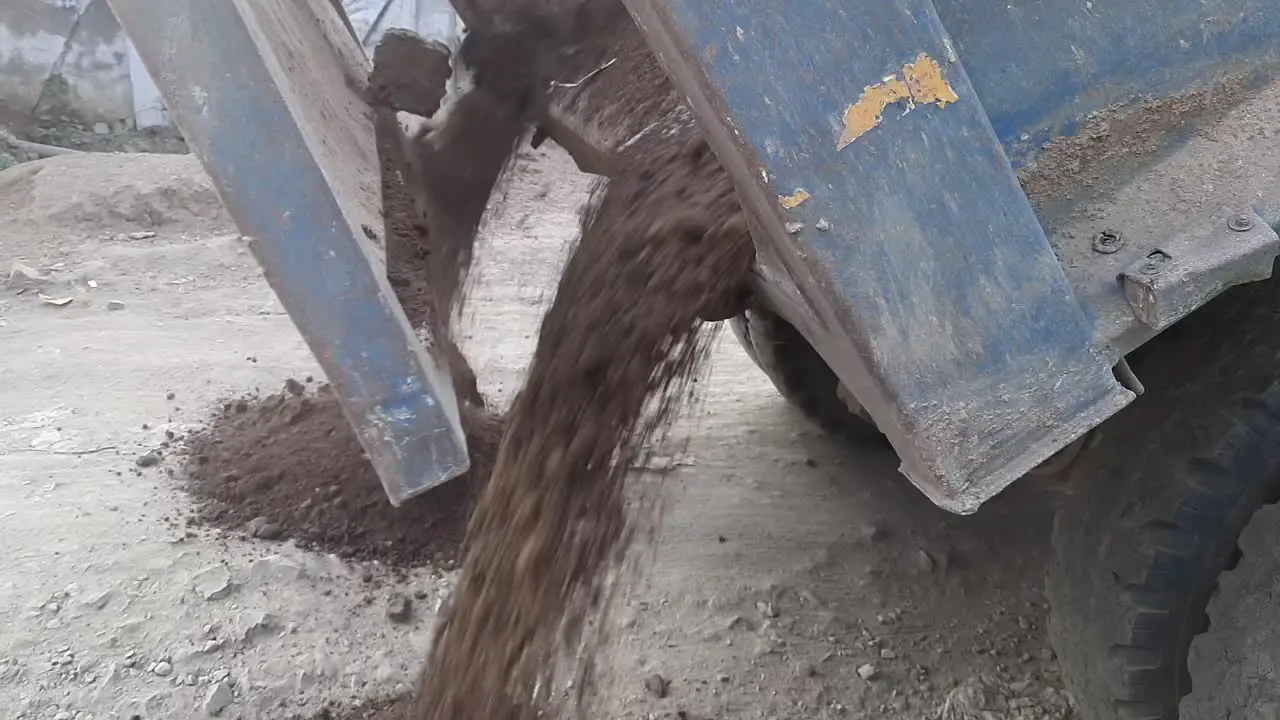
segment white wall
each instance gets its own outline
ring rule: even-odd
[[[89,122],[131,120],[140,128],[169,124],[160,93],[103,0],[0,0],[0,104],[20,113],[33,109],[39,97],[42,84],[52,71],[59,68],[71,86],[73,105]],[[386,30],[395,27],[410,29],[455,48],[462,28],[448,0],[344,0],[345,8],[369,53]]]
[[[134,115],[128,61],[129,45],[105,0],[0,0],[0,105],[15,115],[30,115],[67,110],[90,122],[118,122]],[[52,75],[65,80],[65,86],[47,82]]]
[[[367,51],[371,52],[383,33],[390,28],[401,28],[413,30],[425,38],[437,40],[455,49],[461,33],[462,25],[448,0],[344,0],[344,5]]]

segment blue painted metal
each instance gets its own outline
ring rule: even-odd
[[[929,0],[854,3],[809,2],[781,6],[770,0],[632,2],[629,7],[687,97],[760,226],[762,290],[810,340],[875,419],[899,451],[904,473],[936,502],[956,512],[967,512],[1132,400],[1092,348],[1092,331],[932,4]],[[960,100],[944,108],[923,104],[906,114],[890,105],[883,123],[837,151],[844,112],[868,87],[896,74],[922,54],[935,58]],[[777,198],[803,188],[812,197],[784,214]]]
[[[1126,0],[1122,2],[1041,0],[935,0],[937,10],[1006,151],[1019,166],[1052,137],[1074,134],[1080,121],[1089,113],[1138,98],[1172,96],[1260,67],[1274,66],[1280,56],[1280,9],[1274,0]]]
[[[446,367],[426,355],[390,288],[379,252],[364,235],[373,228],[381,228],[378,166],[371,115],[344,78],[367,71],[367,60],[327,0],[111,0],[111,5],[158,85],[184,136],[209,173],[223,201],[252,246],[268,280],[322,366],[394,505],[462,473],[470,466],[454,393]]]

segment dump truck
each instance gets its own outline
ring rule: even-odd
[[[1013,483],[1059,483],[1067,490],[1053,529],[1055,558],[1048,572],[1052,640],[1080,714],[1085,720],[1274,717],[1280,605],[1280,285],[1271,279],[1280,244],[1280,3],[1275,0],[870,0],[866,2],[623,0],[731,177],[755,226],[757,260],[751,309],[730,321],[742,345],[788,401],[848,442],[886,442],[898,453],[902,475],[946,512],[969,514]],[[466,471],[467,453],[447,365],[420,341],[394,297],[374,229],[382,227],[375,121],[350,79],[368,72],[369,60],[335,5],[321,0],[109,0],[190,143],[252,247],[270,283],[328,375],[392,502],[398,504]]]

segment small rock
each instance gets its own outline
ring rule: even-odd
[[[250,575],[255,579],[261,582],[293,582],[303,575],[303,568],[278,555],[273,555],[255,561],[250,570]]]
[[[218,716],[233,702],[234,698],[231,687],[224,681],[217,683],[210,687],[204,702],[204,710],[210,716]]]
[[[286,391],[295,396],[299,396],[303,394],[305,390],[305,385],[292,378],[288,378],[285,383],[285,387]]]
[[[776,618],[779,616],[779,612],[773,603],[761,601],[756,604],[757,609],[761,615],[767,618]]]
[[[207,568],[196,573],[192,578],[192,587],[200,597],[210,601],[222,599],[230,593],[233,587],[229,570],[225,565],[219,564]]]
[[[172,674],[173,670],[171,663],[164,661],[160,661],[153,666],[152,671],[155,675],[162,677],[166,677]]]
[[[123,301],[115,300],[111,300],[106,303],[107,310],[112,311],[117,311],[125,309],[125,304]]]
[[[135,461],[136,465],[141,468],[148,468],[156,466],[161,462],[162,458],[161,454],[157,451],[153,450],[138,457]]]
[[[270,522],[268,518],[260,516],[254,518],[246,524],[246,529],[251,537],[268,540],[276,540],[283,536],[283,528]]]
[[[94,134],[101,135],[106,135],[110,134],[110,126],[104,122],[96,122],[92,127]]]
[[[860,543],[867,544],[879,542],[885,539],[887,535],[886,530],[878,524],[873,522],[869,522],[858,525],[855,530],[855,537]]]
[[[663,698],[667,697],[669,689],[669,681],[658,673],[654,673],[646,678],[644,682],[645,689],[651,694],[658,698]]]
[[[868,663],[858,667],[856,671],[860,678],[867,681],[875,679],[878,675],[878,669],[873,665]]]
[[[64,307],[70,304],[74,301],[74,298],[69,296],[60,296],[58,297],[46,295],[42,293],[37,296],[46,304],[58,307]]]
[[[830,230],[831,226],[830,222],[826,218],[821,218],[815,225],[816,229],[821,232],[826,232]]]
[[[925,549],[919,549],[911,556],[911,564],[913,569],[920,574],[925,574],[932,573],[936,566],[934,559]]]
[[[897,659],[897,654],[895,651],[888,649],[880,649],[880,657],[883,659]]]
[[[798,677],[806,678],[815,676],[817,673],[816,667],[811,663],[802,661],[796,664],[795,672]]]
[[[399,593],[395,593],[390,598],[387,609],[387,616],[392,622],[401,624],[409,622],[412,616],[412,601],[409,596]]]
[[[34,268],[20,263],[14,263],[11,267],[8,278],[8,285],[13,288],[32,288],[50,282],[50,278]]]
[[[240,625],[242,629],[241,636],[246,641],[265,633],[270,632],[279,627],[279,618],[273,614],[259,610],[241,614]]]
[[[88,595],[81,601],[84,606],[99,610],[103,609],[110,601],[113,595],[112,589],[108,588]]]
[[[130,240],[142,240],[154,238],[158,235],[153,231],[139,231],[127,234]]]

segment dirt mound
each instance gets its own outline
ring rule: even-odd
[[[206,230],[222,228],[230,231],[234,227],[209,179],[193,155],[86,153],[53,157],[16,166],[0,173],[0,217],[4,223],[28,224],[98,233],[104,230],[130,230],[197,223]]]
[[[354,559],[379,561],[396,568],[455,559],[476,491],[491,465],[500,431],[496,420],[464,407],[464,420],[473,457],[473,471],[397,508],[389,504],[376,474],[328,386],[311,389],[291,380],[283,392],[264,396],[248,396],[226,403],[214,416],[207,427],[187,437],[184,473],[190,492],[197,502],[195,521],[215,527],[268,539],[291,539],[300,545]]]

